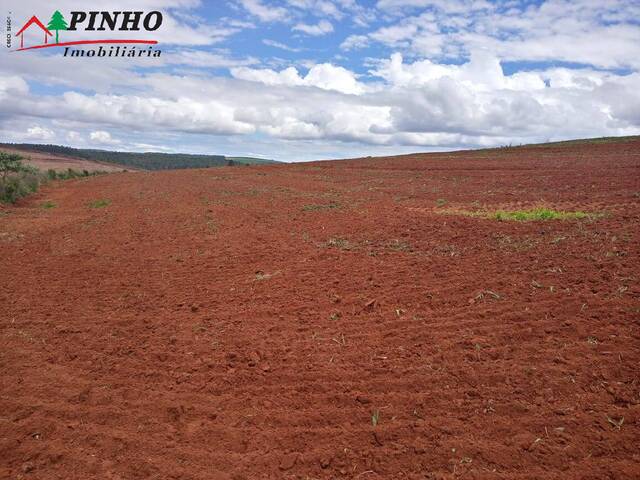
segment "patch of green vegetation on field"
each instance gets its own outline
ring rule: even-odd
[[[66,180],[106,174],[108,172],[102,171],[94,171],[90,172],[85,169],[81,171],[76,170],[69,168],[65,171],[57,171],[53,169],[49,169],[46,173],[49,180]]]
[[[325,204],[312,204],[304,205],[302,209],[304,211],[315,211],[329,209],[336,209],[340,208],[340,205],[336,203],[332,202],[333,203]]]
[[[522,222],[556,220],[589,219],[600,218],[602,214],[579,211],[561,211],[543,207],[518,210],[472,211],[461,209],[455,209],[439,210],[437,213],[451,215],[458,215],[479,218],[491,219],[501,221],[518,221]]]
[[[102,208],[106,207],[111,204],[111,201],[107,199],[98,199],[100,200],[96,200],[89,203],[89,207],[97,209],[98,208]]]
[[[500,210],[493,213],[490,218],[493,218],[500,221],[504,220],[511,221],[530,221],[553,220],[582,219],[591,217],[589,213],[581,211],[561,211],[545,208],[536,208],[534,209],[526,210],[504,211]]]
[[[41,208],[46,209],[51,209],[56,207],[56,205],[54,202],[50,201],[45,201],[41,206]]]
[[[331,248],[337,248],[343,250],[350,250],[354,248],[354,245],[345,238],[337,237],[331,237],[325,244],[326,247]]]
[[[388,242],[386,246],[391,250],[395,251],[406,252],[412,251],[412,247],[408,242],[397,239],[395,239],[389,242]]]

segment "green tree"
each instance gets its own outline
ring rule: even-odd
[[[19,155],[5,152],[0,152],[0,175],[3,182],[10,173],[18,173],[27,171],[29,167],[27,167],[22,163],[23,157]]]
[[[63,16],[57,9],[53,14],[51,19],[47,27],[50,30],[56,30],[56,43],[59,43],[58,35],[60,30],[67,30],[68,26]]]

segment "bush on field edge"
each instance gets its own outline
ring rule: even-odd
[[[36,168],[26,165],[21,161],[25,159],[17,154],[12,154],[4,152],[0,152],[0,203],[14,203],[21,198],[33,193],[43,184],[53,180],[64,180],[103,174],[107,172],[90,172],[87,170],[78,171],[70,168],[65,171],[57,171],[50,169],[46,172],[42,172]]]

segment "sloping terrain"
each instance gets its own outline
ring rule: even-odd
[[[131,173],[53,183],[0,216],[0,477],[46,479],[254,479],[259,478],[344,479],[640,479],[640,141],[628,141],[270,166]],[[473,209],[512,210],[539,206],[598,214],[579,220],[515,222],[455,214]],[[40,208],[46,200],[56,208]]]
[[[94,162],[104,165],[114,166],[120,169],[145,170],[159,170],[191,168],[201,168],[279,163],[273,160],[250,157],[229,157],[222,155],[212,155],[148,152],[134,152],[92,149],[81,149],[58,145],[32,144],[0,144],[0,150],[9,150],[18,151],[26,157],[64,159],[68,157],[74,160],[82,160]]]
[[[126,167],[121,166],[110,163],[95,161],[72,156],[58,155],[44,152],[30,151],[14,147],[7,147],[1,146],[0,151],[19,154],[24,158],[24,163],[37,168],[45,172],[50,169],[58,171],[63,171],[70,168],[77,171],[87,170],[89,172],[120,172],[126,169]]]

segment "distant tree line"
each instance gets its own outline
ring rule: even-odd
[[[81,150],[82,158],[95,161],[119,164],[125,166],[129,166],[146,170],[159,170],[189,168],[203,168],[225,166],[233,166],[237,164],[231,160],[227,160],[225,156],[215,155],[196,155],[182,154],[148,153],[120,152],[97,150]]]
[[[177,154],[147,152],[143,153],[110,151],[94,149],[80,149],[57,145],[21,144],[0,144],[0,147],[15,148],[22,150],[84,159],[94,161],[116,164],[126,167],[130,167],[147,170],[159,170],[189,168],[201,168],[244,165],[260,163],[271,163],[271,161],[247,157],[228,158],[222,155],[211,155]]]

